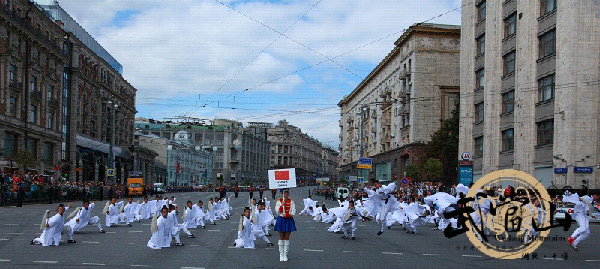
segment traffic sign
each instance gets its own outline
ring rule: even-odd
[[[363,183],[364,181],[364,177],[359,177],[357,178],[358,182],[359,183]]]
[[[405,185],[409,183],[409,179],[405,177],[401,179],[401,183]]]
[[[371,169],[372,167],[372,159],[370,158],[359,158],[358,162],[357,163],[357,168],[362,169]]]
[[[463,160],[467,161],[471,159],[471,154],[468,152],[464,152],[464,154],[463,152],[461,156],[462,160]]]
[[[109,168],[110,169],[106,169],[106,175],[109,176],[115,176],[115,169]]]

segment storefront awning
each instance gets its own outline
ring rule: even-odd
[[[76,135],[76,140],[77,146],[108,154],[110,150],[110,144],[95,140],[80,135]],[[113,146],[113,155],[116,157],[121,157],[127,159],[133,158],[132,157],[131,153],[126,149],[117,146]]]

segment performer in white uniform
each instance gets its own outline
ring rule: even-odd
[[[397,202],[397,199],[393,195],[389,194],[396,189],[396,184],[397,183],[393,182],[387,185],[383,185],[376,180],[372,180],[372,185],[375,190],[365,188],[365,190],[369,195],[369,200],[374,203],[373,211],[371,213],[376,219],[376,221],[381,223],[381,229],[376,235],[381,235],[384,231],[386,224],[386,219],[387,215]]]
[[[265,210],[265,205],[262,201],[258,203],[257,210],[253,215],[252,221],[253,223],[253,232],[256,238],[260,238],[264,240],[267,244],[267,246],[274,246],[267,237],[265,230],[265,226],[269,226],[271,222],[272,218]]]
[[[91,217],[91,212],[95,207],[95,203],[91,203],[86,200],[83,203],[83,207],[78,210],[73,213],[75,213],[74,217],[65,224],[71,226],[70,232],[68,235],[71,240],[72,234],[79,231],[84,227],[88,225],[93,225],[93,224],[97,225],[100,233],[106,233],[102,228],[100,218],[97,216]]]
[[[139,214],[141,219],[149,219],[153,216],[151,215],[157,210],[152,211],[152,209],[149,201],[147,196],[145,196],[143,200],[143,202],[140,206]],[[155,202],[154,205],[155,206],[156,206]]]
[[[110,202],[105,208],[106,216],[105,221],[105,225],[106,227],[110,227],[119,223],[119,213],[120,209],[123,204],[123,201],[116,203],[116,198],[112,198]]]
[[[48,218],[49,212],[50,211],[46,211],[44,218],[43,217],[41,228],[43,228],[43,231],[40,237],[34,239],[29,243],[34,244],[40,244],[43,246],[49,246],[51,245],[58,246],[61,239],[61,234],[63,233],[64,225],[64,213],[72,204],[66,207],[62,204],[60,204],[57,209],[57,214],[52,217]],[[76,243],[71,239],[66,242],[71,243]]]
[[[578,251],[577,245],[583,240],[587,239],[590,233],[589,222],[588,214],[591,206],[592,198],[588,196],[580,197],[576,194],[572,194],[570,195],[563,195],[563,202],[570,202],[575,204],[575,207],[573,208],[574,214],[573,212],[572,217],[577,223],[578,227],[573,233],[567,240],[570,246],[576,251]]]
[[[240,225],[238,231],[238,239],[234,242],[234,246],[240,248],[244,248],[253,249],[255,246],[254,242],[255,238],[254,234],[250,208],[245,208],[242,216],[240,221]]]
[[[351,231],[351,236],[352,240],[355,240],[355,234],[357,222],[360,217],[363,217],[362,213],[358,210],[355,207],[354,201],[349,201],[348,205],[348,209],[342,218],[343,222],[341,229],[342,230],[344,234],[343,239],[347,239],[348,237],[348,231]]]
[[[129,197],[126,204],[123,208],[122,212],[119,214],[119,218],[121,222],[125,222],[127,226],[131,227],[132,226],[130,222],[132,222],[136,220],[137,210],[136,212],[137,207],[137,203],[133,203],[133,198]]]
[[[168,217],[168,210],[166,207],[162,207],[160,215],[154,214],[152,222],[151,229],[152,235],[150,240],[148,241],[147,246],[152,249],[160,249],[164,247],[170,247],[171,238],[171,234],[168,223],[169,222]]]

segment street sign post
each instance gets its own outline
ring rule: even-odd
[[[409,179],[405,177],[401,179],[401,183],[404,185],[408,184],[409,183]]]
[[[358,162],[357,163],[357,168],[362,169],[372,169],[372,159],[370,158],[359,158]]]
[[[463,161],[459,161],[458,166],[459,164],[459,183],[461,183],[466,186],[473,182],[473,161],[464,160]]]

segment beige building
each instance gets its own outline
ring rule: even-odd
[[[599,101],[600,51],[600,6],[597,1],[563,0],[492,0],[475,2],[463,0],[462,15],[461,58],[461,103],[460,152],[471,152],[473,156],[475,179],[495,170],[507,168],[521,170],[533,175],[546,187],[550,186],[580,188],[584,181],[591,182],[590,188],[600,188],[597,167],[600,162],[600,105]]]
[[[423,162],[423,145],[440,126],[440,120],[450,117],[459,93],[459,64],[460,26],[433,24],[413,24],[395,43],[395,47],[363,81],[348,95],[341,100],[338,105],[341,109],[340,130],[341,169],[344,177],[357,175],[356,163],[359,157],[373,158],[373,169],[370,176],[374,176],[379,180],[389,180],[393,174],[401,176],[406,164]],[[359,176],[370,177],[364,173]]]

